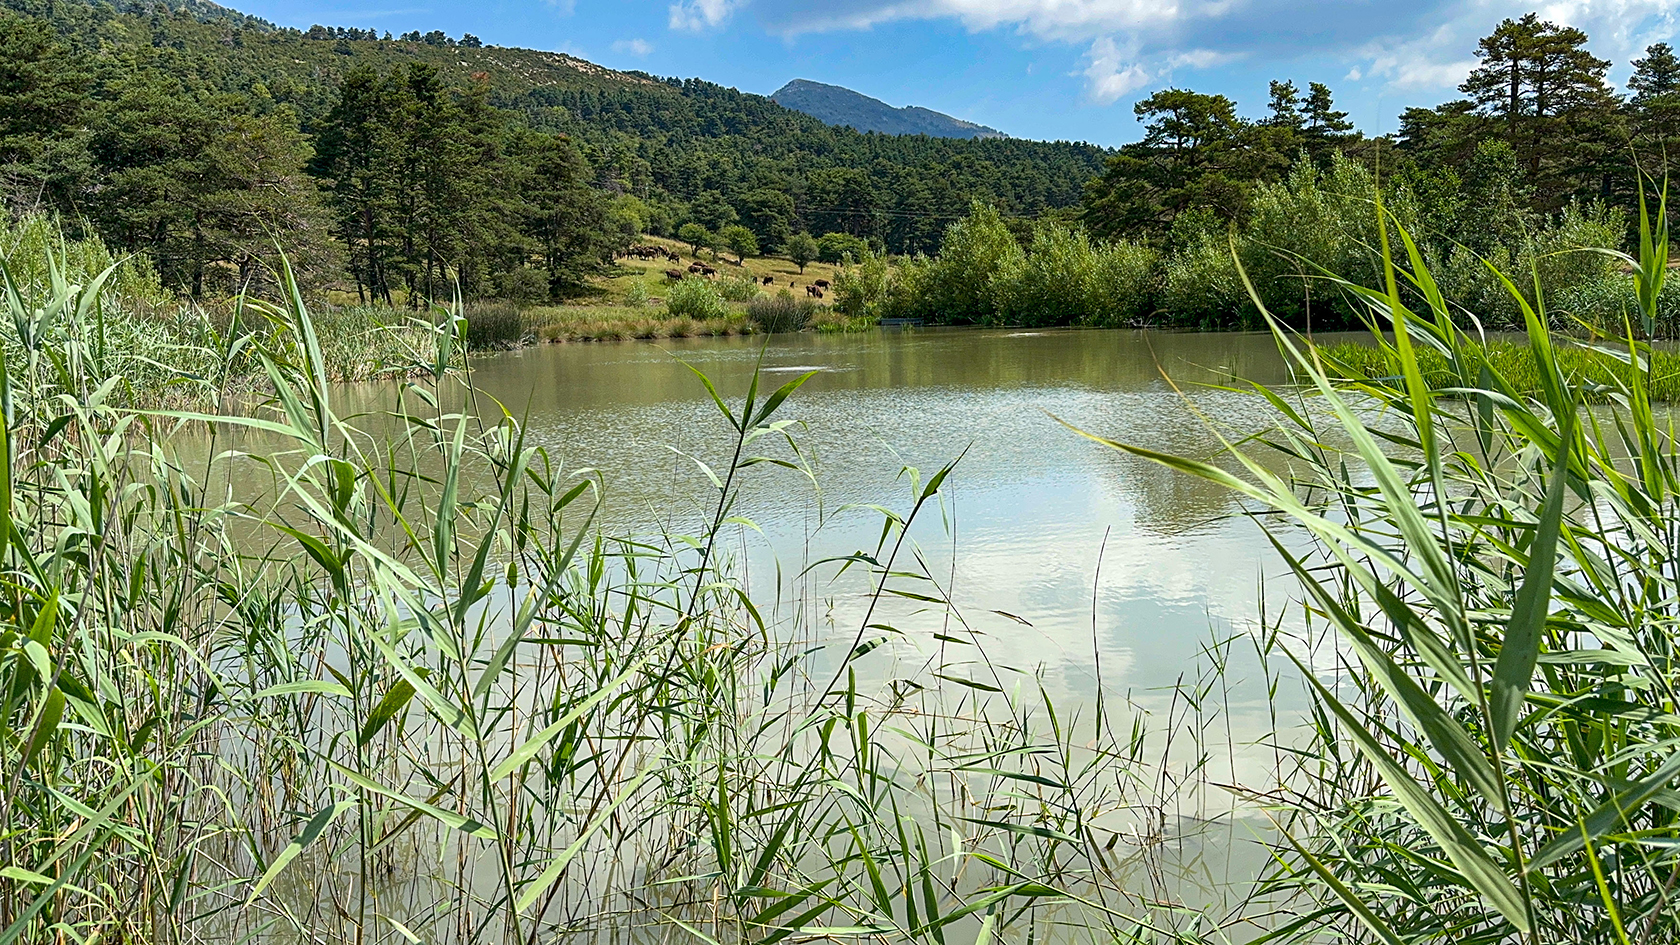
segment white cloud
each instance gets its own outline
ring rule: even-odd
[[[733,0],[684,0],[669,6],[669,29],[697,32],[713,29],[725,22],[734,11],[737,5]]]
[[[1101,37],[1093,43],[1088,53],[1089,65],[1084,71],[1088,93],[1093,100],[1103,104],[1111,104],[1119,98],[1148,84],[1152,77],[1148,71],[1132,59],[1131,54],[1122,52],[1115,42],[1107,37]]]
[[[1475,44],[1503,18],[1520,16],[1535,7],[1536,0],[1416,0],[1406,5],[1384,0],[755,0],[755,12],[768,29],[788,36],[817,31],[860,29],[898,20],[950,19],[974,32],[1010,28],[1037,41],[1077,44],[1087,49],[1082,75],[1093,100],[1112,103],[1154,82],[1171,81],[1174,68],[1210,69],[1240,58],[1256,63],[1277,63],[1277,75],[1289,75],[1291,63],[1307,57],[1340,59],[1348,81],[1376,82],[1397,90],[1450,94],[1473,66]],[[1617,63],[1613,76],[1648,43],[1673,37],[1680,14],[1680,0],[1540,0],[1540,16],[1587,30],[1594,53]],[[730,0],[682,0],[683,21],[714,25],[728,16]],[[723,8],[716,16],[702,12],[707,3]]]
[[[641,38],[634,38],[626,40],[620,40],[613,43],[611,48],[615,51],[641,57],[649,55],[654,49],[652,44]]]

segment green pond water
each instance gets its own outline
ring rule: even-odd
[[[708,374],[725,398],[739,399],[761,359],[766,388],[811,370],[819,372],[780,411],[816,479],[766,464],[749,470],[737,514],[753,524],[737,526],[729,545],[757,598],[782,600],[784,619],[796,608],[803,625],[849,639],[870,590],[861,570],[835,579],[833,566],[798,575],[811,561],[875,547],[882,516],[863,503],[909,509],[908,465],[926,477],[960,456],[941,507],[929,511],[914,530],[926,564],[948,591],[956,612],[901,603],[885,616],[901,632],[874,662],[875,671],[890,672],[893,660],[919,660],[946,620],[960,619],[988,636],[993,661],[1042,673],[1054,688],[1081,695],[1094,691],[1100,665],[1104,689],[1120,691],[1170,685],[1208,642],[1254,623],[1265,584],[1282,571],[1257,527],[1223,490],[1105,447],[1069,429],[1205,459],[1220,453],[1215,429],[1241,435],[1269,422],[1263,399],[1220,387],[1289,380],[1272,337],[1260,334],[925,329],[848,335],[805,334],[645,343],[548,345],[474,359],[471,383],[527,422],[531,441],[571,467],[597,469],[604,488],[603,525],[607,531],[694,533],[710,513],[716,494],[695,460],[726,466],[730,432],[688,364]],[[389,397],[389,386],[359,389],[369,411]],[[788,457],[787,446],[766,441],[766,450]]]

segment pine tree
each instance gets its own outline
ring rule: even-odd
[[[361,299],[391,302],[394,213],[394,169],[389,160],[394,145],[387,122],[389,104],[386,86],[376,71],[365,67],[350,71],[342,81],[338,100],[320,129],[313,169],[327,181],[329,200],[337,219],[337,235],[346,248],[349,269]]]
[[[1599,182],[1605,152],[1618,135],[1614,122],[1616,100],[1603,79],[1610,63],[1586,51],[1587,35],[1580,30],[1542,21],[1532,12],[1517,20],[1507,19],[1478,44],[1477,55],[1481,62],[1460,87],[1485,114],[1500,122],[1539,199],[1547,206],[1557,206],[1567,196]]]
[[[88,173],[87,135],[82,129],[82,119],[91,112],[90,77],[76,58],[41,21],[0,12],[0,206],[47,207],[71,212]]]

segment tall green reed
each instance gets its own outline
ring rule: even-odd
[[[1611,370],[1589,406],[1553,337],[1538,277],[1532,298],[1492,265],[1526,324],[1533,383],[1510,377],[1458,325],[1410,233],[1389,215],[1401,244],[1394,252],[1382,227],[1383,286],[1335,283],[1366,307],[1383,373],[1400,383],[1336,383],[1317,349],[1288,333],[1252,294],[1304,384],[1297,392],[1259,390],[1277,409],[1279,425],[1245,444],[1227,444],[1238,471],[1120,443],[1119,448],[1223,485],[1252,501],[1299,586],[1304,635],[1267,637],[1267,645],[1294,661],[1308,686],[1310,737],[1305,746],[1278,739],[1297,759],[1275,785],[1232,788],[1272,810],[1282,835],[1265,889],[1289,902],[1291,918],[1265,937],[1298,941],[1646,943],[1674,939],[1679,834],[1673,790],[1680,773],[1675,665],[1680,459],[1671,417],[1652,409],[1649,335],[1665,276],[1666,234],[1646,220],[1640,258],[1629,262],[1643,312],[1625,324],[1623,344],[1597,350]],[[1258,450],[1277,450],[1291,462],[1287,477],[1258,462]],[[1287,536],[1299,528],[1311,540],[1304,550]],[[1444,367],[1425,377],[1425,355]]]
[[[342,416],[329,352],[295,282],[283,272],[281,301],[244,300],[202,385],[215,410],[128,410],[103,397],[122,380],[113,364],[64,347],[6,362],[0,465],[0,778],[0,941],[528,942],[661,932],[713,942],[861,936],[931,943],[1054,935],[1173,937],[1223,927],[1172,902],[1163,837],[1181,828],[1166,793],[1185,786],[1144,776],[1181,747],[1153,742],[1140,712],[1068,712],[1032,673],[998,665],[927,566],[916,528],[940,503],[949,467],[927,478],[906,469],[907,499],[882,506],[878,544],[836,560],[810,563],[769,598],[747,592],[730,539],[749,472],[812,475],[785,411],[804,379],[732,399],[699,374],[717,412],[726,462],[701,465],[715,493],[685,533],[613,536],[595,524],[601,482],[532,442],[511,411],[474,393],[462,365],[463,318],[452,310],[416,323],[428,332],[382,418]],[[60,280],[34,294],[11,285],[6,304],[25,351],[53,319],[91,317],[99,289]],[[867,576],[869,605],[855,625],[829,627],[779,603],[797,584],[836,574]],[[892,658],[930,614],[942,627],[936,652],[919,662]],[[256,363],[265,383],[259,404],[232,395],[239,363]],[[1173,718],[1201,717],[1211,682],[1168,709]],[[1205,779],[1196,760],[1181,775]]]

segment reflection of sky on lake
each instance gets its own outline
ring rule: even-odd
[[[1099,661],[1107,691],[1142,693],[1189,674],[1208,639],[1247,627],[1256,619],[1262,578],[1277,578],[1280,568],[1254,523],[1241,516],[1225,491],[1082,438],[1060,421],[1098,435],[1197,458],[1215,458],[1220,447],[1208,423],[1246,433],[1267,421],[1263,400],[1209,386],[1284,379],[1276,348],[1269,336],[1101,331],[1031,333],[922,331],[845,336],[776,336],[764,353],[764,393],[807,370],[821,369],[778,413],[816,472],[822,496],[800,474],[766,464],[745,471],[738,514],[759,529],[737,528],[729,547],[761,596],[813,560],[874,548],[882,517],[861,502],[908,510],[911,494],[900,467],[916,466],[924,479],[961,454],[941,504],[926,508],[914,531],[922,561],[950,594],[960,617],[990,660],[1027,671],[1041,667],[1053,692],[1091,694]],[[668,343],[547,346],[476,361],[473,383],[528,420],[531,440],[571,467],[598,467],[606,484],[608,528],[695,531],[714,501],[696,459],[720,470],[727,464],[730,431],[681,357],[707,373],[732,404],[745,392],[763,340],[728,339]],[[943,646],[945,658],[963,658],[933,636],[949,630],[945,613],[924,603],[896,598],[879,604],[873,619],[903,633],[871,657],[874,671],[910,670]],[[806,615],[820,634],[850,639],[868,605],[868,577],[860,568],[834,580],[835,565],[802,586]],[[765,438],[757,451],[786,458],[792,454],[778,438]],[[1184,393],[1162,380],[1164,369]]]

